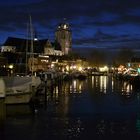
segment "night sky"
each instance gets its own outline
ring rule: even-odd
[[[16,0],[1,0],[0,3],[0,44],[3,44],[6,39],[10,36],[14,37],[25,38],[27,35],[27,24],[29,20],[28,14],[32,16],[33,25],[36,31],[38,38],[41,39],[47,38],[52,41],[54,41],[54,35],[57,25],[65,20],[70,24],[72,32],[72,40],[73,42],[72,47],[120,47],[124,46],[135,47],[140,47],[140,0],[68,0],[26,0],[22,1]]]

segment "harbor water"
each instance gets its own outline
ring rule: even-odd
[[[52,90],[47,89],[47,96],[45,93],[38,95],[39,102],[38,102],[33,105],[7,105],[5,109],[6,115],[5,119],[1,119],[3,125],[0,126],[0,138],[7,140],[13,139],[28,140],[84,140],[88,139],[99,140],[108,139],[112,140],[117,139],[117,140],[123,138],[123,139],[132,140],[130,139],[139,140],[140,138],[140,90],[125,82],[114,79],[112,75],[108,76],[93,76],[89,77],[85,80],[81,80],[75,79],[68,81],[63,82]]]

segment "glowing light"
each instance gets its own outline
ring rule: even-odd
[[[41,60],[41,62],[46,62],[47,64],[48,60]]]
[[[51,64],[51,68],[55,67],[54,66],[54,64]]]
[[[81,71],[82,71],[82,67],[79,67],[78,70]]]
[[[100,91],[104,93],[108,92],[107,91],[107,77],[105,76],[101,76],[100,79]]]
[[[128,63],[128,67],[132,66],[130,65],[132,64]]]
[[[34,41],[38,41],[38,39],[36,38],[34,38]]]
[[[66,23],[64,26],[64,29],[68,28],[67,27]]]
[[[138,68],[138,73],[140,73],[140,68]]]
[[[102,67],[101,67],[98,69],[102,72],[108,71],[109,68],[106,66]]]
[[[43,57],[48,58],[50,57],[46,55],[39,55],[39,57]]]
[[[13,69],[14,66],[12,64],[8,66],[10,67],[8,68]]]
[[[67,64],[66,69],[68,72],[69,70],[69,66]]]
[[[73,69],[76,69],[76,66],[74,64]]]

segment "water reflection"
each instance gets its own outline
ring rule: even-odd
[[[74,79],[73,81],[65,82],[63,85],[62,90],[63,88],[63,93],[66,93],[64,94],[69,93],[67,94],[72,93],[82,93],[84,86],[84,82],[86,81]]]
[[[17,137],[23,140],[28,138],[32,140],[34,139],[39,140],[42,136],[46,139],[59,139],[63,140],[74,139],[78,139],[83,140],[92,138],[93,139],[117,139],[121,138],[128,139],[132,139],[138,140],[140,133],[140,91],[134,89],[133,86],[125,82],[119,81],[114,79],[112,75],[107,76],[92,76],[82,81],[75,79],[71,81],[63,82],[62,85],[57,85],[53,91],[48,93],[47,100],[47,109],[45,109],[41,106],[38,107],[38,112],[35,114],[32,113],[29,108],[24,106],[20,107],[19,106],[9,109],[7,113],[12,114],[6,118],[5,130],[6,139],[13,139]],[[24,137],[21,136],[24,135]]]
[[[64,135],[67,136],[68,139],[79,138],[80,138],[81,134],[83,133],[84,129],[82,125],[83,125],[81,120],[78,118],[74,119],[68,120],[65,121],[65,126]]]
[[[100,76],[100,92],[106,93],[107,91],[107,86],[108,80],[107,82],[108,79],[107,78],[109,77],[105,76]]]
[[[104,93],[102,94],[111,93],[118,93],[118,92],[122,94],[122,95],[126,95],[127,97],[131,97],[130,96],[134,90],[132,85],[127,82],[123,81],[119,81],[115,79],[114,78],[111,74],[110,76],[92,76],[91,79],[91,85],[90,89],[92,86],[92,91],[99,93]]]
[[[5,122],[6,116],[6,107],[4,103],[4,99],[0,99],[0,126],[3,125],[4,120]]]
[[[93,89],[101,93],[107,94],[105,93],[107,93],[109,81],[108,80],[108,76],[92,76],[92,84],[91,82],[92,86],[92,90]]]
[[[96,126],[96,132],[98,136],[99,134],[99,137],[105,136],[109,134],[110,138],[112,136],[120,136],[127,137],[129,135],[130,127],[129,125],[133,122],[129,120],[128,122],[128,120],[118,121],[111,121],[105,120],[101,119],[103,120],[99,120]],[[133,127],[132,129],[134,129]]]

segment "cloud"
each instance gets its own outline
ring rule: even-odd
[[[45,37],[53,39],[55,30],[58,24],[63,21],[63,17],[67,19],[71,26],[73,37],[73,43],[78,44],[90,43],[88,44],[95,43],[92,39],[97,29],[100,28],[106,32],[108,32],[114,35],[126,34],[126,35],[139,33],[139,28],[137,27],[140,23],[140,1],[136,0],[107,0],[109,1],[101,0],[68,0],[70,1],[62,0],[25,0],[21,2],[17,2],[16,0],[10,1],[11,0],[6,0],[1,3],[0,10],[1,8],[0,17],[1,17],[0,22],[0,33],[6,32],[8,38],[8,31],[10,35],[11,34],[18,35],[23,34],[20,32],[26,32],[27,26],[28,21],[29,23],[29,14],[32,15],[33,24],[37,31],[40,37],[45,38]],[[136,26],[135,30],[129,30],[134,26]],[[7,6],[6,2],[9,2]]]

